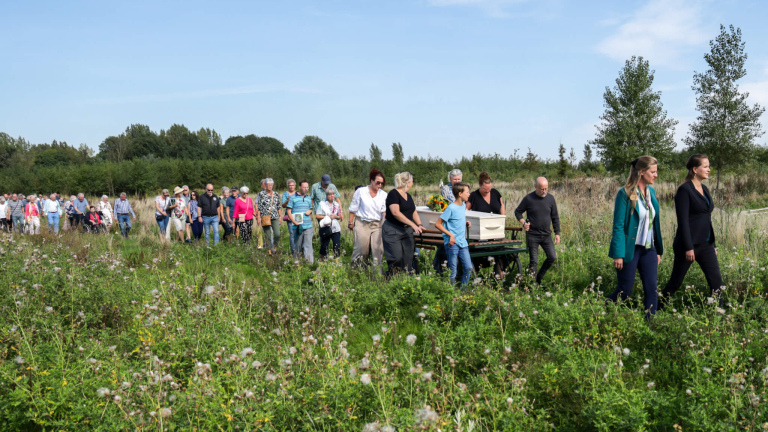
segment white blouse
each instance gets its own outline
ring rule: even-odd
[[[370,187],[366,186],[356,190],[351,201],[349,208],[349,212],[355,214],[357,218],[367,222],[375,221],[379,221],[383,219],[382,215],[386,210],[386,204],[387,192],[380,189],[375,197],[371,197],[370,192]]]

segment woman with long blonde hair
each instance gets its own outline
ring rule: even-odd
[[[618,287],[608,298],[613,301],[624,300],[631,295],[636,272],[639,271],[644,291],[644,307],[648,320],[655,313],[658,306],[657,281],[658,269],[663,252],[663,245],[659,213],[659,205],[652,185],[658,175],[658,162],[654,157],[646,155],[632,161],[628,180],[624,187],[618,191],[615,203],[612,238],[608,255],[614,259],[614,266],[617,271]]]

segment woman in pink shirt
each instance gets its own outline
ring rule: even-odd
[[[240,196],[236,199],[233,218],[238,225],[241,239],[244,245],[250,242],[252,232],[253,219],[254,211],[254,207],[252,199],[248,197],[249,189],[246,185],[240,188]]]
[[[29,234],[39,234],[40,228],[40,212],[38,207],[36,203],[36,198],[33,193],[28,196],[29,201],[25,209],[25,217],[27,222],[28,230]]]

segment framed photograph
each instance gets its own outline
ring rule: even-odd
[[[302,213],[293,213],[292,215],[297,224],[303,224],[304,214]]]

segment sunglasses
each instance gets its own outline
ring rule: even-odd
[[[378,181],[376,181],[375,184],[381,186],[385,185],[384,184],[384,182]]]
[[[206,189],[206,191],[210,192],[214,190],[212,189]]]

